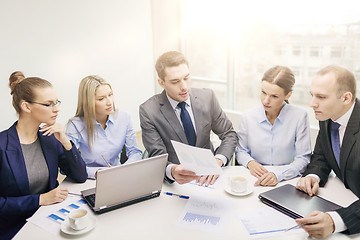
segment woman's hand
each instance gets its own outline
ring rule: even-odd
[[[61,142],[63,146],[66,150],[70,150],[72,147],[72,145],[70,141],[66,135],[65,132],[63,125],[59,123],[54,123],[56,124],[50,125],[46,124],[41,127],[40,132],[43,132],[43,135],[48,136],[54,134],[55,138],[60,142]]]
[[[271,172],[270,172],[263,174],[262,177],[258,178],[259,179],[255,182],[255,186],[261,185],[262,186],[274,186],[278,184],[277,178],[275,174]]]
[[[248,163],[247,167],[249,168],[251,174],[256,177],[258,178],[262,177],[265,173],[268,173],[268,171],[260,164],[254,160],[252,160]]]
[[[63,201],[67,198],[68,194],[68,190],[63,188],[56,188],[44,194],[40,194],[39,203],[40,206],[44,206],[49,205],[56,203],[62,202]]]

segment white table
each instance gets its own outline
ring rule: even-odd
[[[262,208],[266,206],[258,200],[259,193],[273,188],[269,187],[255,187],[253,193],[247,196],[239,197],[235,197],[226,193],[223,188],[227,185],[227,176],[234,174],[241,174],[247,177],[251,182],[255,182],[256,178],[250,175],[249,171],[241,166],[232,166],[223,169],[223,173],[215,189],[205,189],[192,185],[164,184],[162,190],[186,195],[199,194],[232,198],[236,200],[233,211],[230,217],[229,223],[224,232],[220,234],[196,230],[182,228],[175,226],[177,220],[186,204],[187,200],[162,194],[159,197],[99,215],[95,215],[97,220],[97,225],[92,231],[80,236],[71,236],[61,233],[54,235],[29,222],[24,226],[14,239],[95,239],[99,240],[112,239],[167,239],[172,240],[177,239],[185,240],[201,238],[206,239],[249,239],[248,234],[237,216],[240,210]],[[344,187],[340,180],[336,178],[330,178],[325,188],[319,189],[319,195],[343,206],[347,206],[358,198],[355,195]],[[79,193],[80,191],[95,186],[95,180],[89,180],[82,184],[77,184],[71,183],[65,180],[60,186],[67,187],[69,191]],[[286,237],[266,238],[269,239],[307,239],[307,234],[295,234]],[[353,236],[349,236],[342,234],[334,234],[329,239],[360,239],[359,235]],[[289,183],[295,185],[298,179],[293,179],[278,184],[278,186]],[[44,211],[44,207],[42,207],[37,211]],[[271,166],[267,168],[271,171]]]

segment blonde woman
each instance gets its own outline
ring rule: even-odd
[[[85,165],[78,151],[71,143],[65,134],[64,128],[61,124],[56,122],[60,104],[55,91],[50,82],[37,77],[31,77],[25,78],[21,72],[15,72],[10,76],[9,83],[11,89],[12,101],[14,107],[19,116],[18,120],[7,130],[0,132],[0,239],[11,239],[21,227],[25,224],[27,219],[41,206],[62,202],[68,196],[68,189],[59,188],[57,180],[59,167],[67,175],[77,182],[85,182],[87,178]],[[39,129],[40,123],[44,124]]]
[[[241,116],[238,135],[239,141],[236,151],[236,157],[238,162],[249,169],[252,175],[258,178],[256,185],[273,186],[283,180],[287,180],[301,175],[305,170],[310,160],[311,150],[309,121],[307,113],[304,109],[289,104],[289,100],[295,80],[294,75],[290,69],[284,66],[275,66],[266,71],[262,79],[261,92],[261,100],[262,106],[248,110]],[[263,165],[269,165],[278,166],[270,173]]]
[[[71,139],[79,150],[87,166],[87,171],[89,178],[95,178],[97,170],[104,167],[115,166],[120,164],[120,158],[122,150],[125,144],[128,159],[126,163],[133,162],[142,159],[142,153],[137,144],[136,135],[131,123],[130,115],[124,111],[115,111],[113,92],[110,84],[100,77],[92,75],[84,78],[79,85],[78,104],[75,117],[69,120],[66,131],[67,136]]]

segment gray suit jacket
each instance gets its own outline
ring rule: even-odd
[[[360,101],[357,99],[352,113],[346,128],[340,153],[340,168],[338,166],[332,150],[330,131],[331,125],[329,120],[319,122],[320,129],[318,134],[314,151],[310,163],[305,171],[304,176],[308,174],[317,174],[320,178],[320,186],[324,186],[328,179],[329,174],[331,170],[334,170],[338,178],[344,183],[345,187],[350,189],[357,197],[360,197],[360,132]],[[351,204],[349,207],[338,210],[337,211],[344,221],[344,222],[348,229],[347,232],[351,234],[360,233],[360,199]]]
[[[170,103],[167,98],[165,91],[152,97],[142,104],[139,109],[142,132],[142,137],[143,143],[149,154],[149,156],[153,156],[168,153],[168,163],[180,164],[170,140],[173,140],[188,144],[186,136],[182,127]],[[211,130],[221,138],[221,144],[217,150],[216,154],[222,154],[229,160],[233,154],[237,143],[237,136],[230,121],[222,110],[212,90],[208,89],[197,89],[193,88],[190,92],[190,97],[192,109],[194,116],[196,131],[196,147],[211,149],[214,152],[213,146],[210,140],[210,134]]]

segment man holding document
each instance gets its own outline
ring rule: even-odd
[[[302,178],[297,182],[297,188],[306,192],[311,196],[315,194],[320,186],[324,186],[328,179],[329,173],[333,170],[339,179],[344,183],[345,187],[350,189],[358,198],[360,195],[360,103],[356,96],[356,82],[353,74],[343,67],[335,66],[328,66],[318,72],[316,76],[312,82],[310,92],[312,96],[311,106],[314,110],[316,119],[319,120],[320,129],[318,134],[314,151],[309,165]],[[360,233],[360,200],[357,200],[348,207],[325,213],[317,211],[301,219],[296,220],[298,224],[305,224],[301,227],[308,232],[310,236],[318,238],[324,238],[330,235],[334,232],[344,232],[350,234]]]
[[[140,118],[143,144],[151,156],[159,155],[164,153],[168,153],[168,164],[166,170],[166,179],[171,182],[175,181],[181,184],[187,183],[196,180],[199,184],[208,186],[216,181],[218,175],[206,176],[197,176],[194,172],[183,169],[172,145],[171,140],[173,140],[193,146],[197,147],[210,149],[214,152],[213,146],[210,140],[210,132],[213,131],[221,140],[221,144],[217,150],[215,157],[218,164],[221,166],[225,165],[234,152],[237,142],[237,136],[230,121],[222,110],[212,90],[208,89],[191,89],[191,79],[187,61],[182,53],[173,51],[165,53],[159,57],[156,63],[156,70],[158,74],[158,81],[160,85],[165,91],[152,97],[140,106]]]

